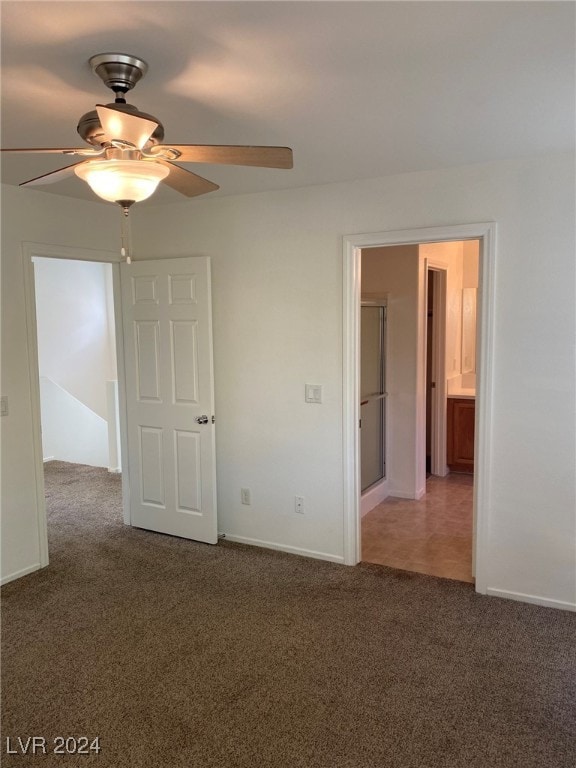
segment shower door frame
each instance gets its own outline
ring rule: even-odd
[[[386,455],[387,435],[387,407],[386,376],[387,334],[387,295],[377,296],[366,294],[360,303],[360,311],[365,307],[372,307],[384,309],[384,317],[381,331],[382,335],[381,342],[382,357],[381,374],[381,398],[383,406],[382,419],[382,452],[383,476],[365,489],[360,488],[361,498],[361,515],[365,514],[388,495],[388,480]],[[362,403],[360,401],[360,415]],[[360,462],[362,461],[360,454]]]

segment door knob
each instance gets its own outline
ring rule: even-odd
[[[200,416],[195,419],[196,423],[201,424],[207,424],[209,420],[208,417],[209,416],[203,415],[201,416]]]

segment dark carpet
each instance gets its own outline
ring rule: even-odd
[[[51,562],[48,568],[5,586],[2,591],[3,766],[95,766],[114,768],[573,768],[576,764],[576,614],[476,595],[470,585],[373,566],[347,567],[229,543],[213,547],[122,526],[118,477],[98,469],[54,462],[46,466]],[[100,754],[55,755],[53,739],[58,736],[100,738]],[[47,755],[6,754],[22,739],[35,735],[47,738]]]

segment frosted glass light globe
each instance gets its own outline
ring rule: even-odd
[[[74,170],[77,176],[88,183],[97,196],[111,202],[125,201],[138,202],[146,199],[154,193],[160,181],[169,174],[169,168],[157,163],[139,160],[96,160],[78,165]]]

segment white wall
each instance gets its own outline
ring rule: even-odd
[[[480,244],[478,240],[469,240],[462,243],[463,249],[462,253],[463,257],[463,288],[478,288],[479,280],[479,246]]]
[[[574,156],[570,154],[457,168],[265,194],[194,200],[168,206],[134,208],[133,231],[139,256],[207,255],[212,257],[213,277],[219,524],[221,531],[249,540],[275,543],[286,549],[306,550],[337,559],[343,555],[342,388],[342,235],[358,233],[495,220],[498,224],[495,309],[494,408],[490,438],[487,566],[490,591],[565,606],[576,605],[574,390],[574,309],[575,303]],[[29,406],[25,405],[27,368],[22,303],[22,273],[13,252],[20,239],[78,243],[98,232],[94,247],[114,247],[118,220],[106,206],[69,200],[52,202],[49,194],[9,190],[6,221],[10,229],[9,267],[1,282],[9,300],[8,318],[14,334],[2,351],[10,368],[10,390],[19,408],[11,412],[11,434],[18,446],[18,455],[2,461],[12,507],[4,540],[9,554],[4,573],[34,562],[35,515],[26,487],[31,469]],[[304,403],[304,382],[324,384],[324,403],[319,406]],[[293,514],[294,494],[306,497],[306,515]],[[252,488],[252,506],[240,505],[240,486]]]
[[[477,239],[463,242],[462,316],[462,387],[476,388],[476,367],[478,326],[478,308],[479,262],[479,249],[480,243]]]
[[[387,437],[386,458],[389,495],[415,499],[420,491],[417,480],[416,415],[417,365],[416,355],[418,326],[418,245],[409,245],[399,247],[367,248],[362,250],[361,280],[362,296],[368,298],[372,295],[388,295],[387,308],[387,366],[386,377],[388,397],[386,405],[387,421]]]
[[[112,268],[110,264],[64,259],[34,258],[39,370],[41,376],[47,377],[66,390],[101,417],[107,419],[106,380],[116,378],[116,367],[114,337],[113,300],[111,277]]]
[[[101,467],[109,467],[108,422],[51,379],[40,376],[41,422],[42,426],[42,444],[44,461],[56,460]]]
[[[66,259],[38,257],[34,261],[39,372],[41,379],[42,442],[44,458],[98,466],[109,466],[107,425],[108,415],[106,381],[116,379],[115,336],[112,283],[112,268],[110,264]]]
[[[207,255],[213,259],[214,322],[219,516],[221,530],[237,536],[341,557],[343,552],[342,421],[342,235],[358,233],[485,221],[498,222],[495,310],[494,401],[490,462],[491,488],[487,509],[489,534],[488,571],[491,590],[569,604],[576,604],[574,392],[574,156],[568,154],[434,171],[266,194],[209,199],[136,211],[133,226],[138,252],[144,256]],[[324,384],[324,404],[315,407],[304,403],[304,382]],[[292,512],[295,493],[306,496],[307,514],[300,517]],[[240,486],[252,487],[253,506],[240,505]]]
[[[1,472],[2,578],[6,579],[38,568],[40,552],[38,532],[31,404],[22,257],[22,242],[35,242],[116,251],[119,227],[118,212],[114,206],[75,200],[32,190],[25,190],[2,185],[2,211],[2,308],[1,391],[9,400],[9,415],[0,419],[1,439]]]

